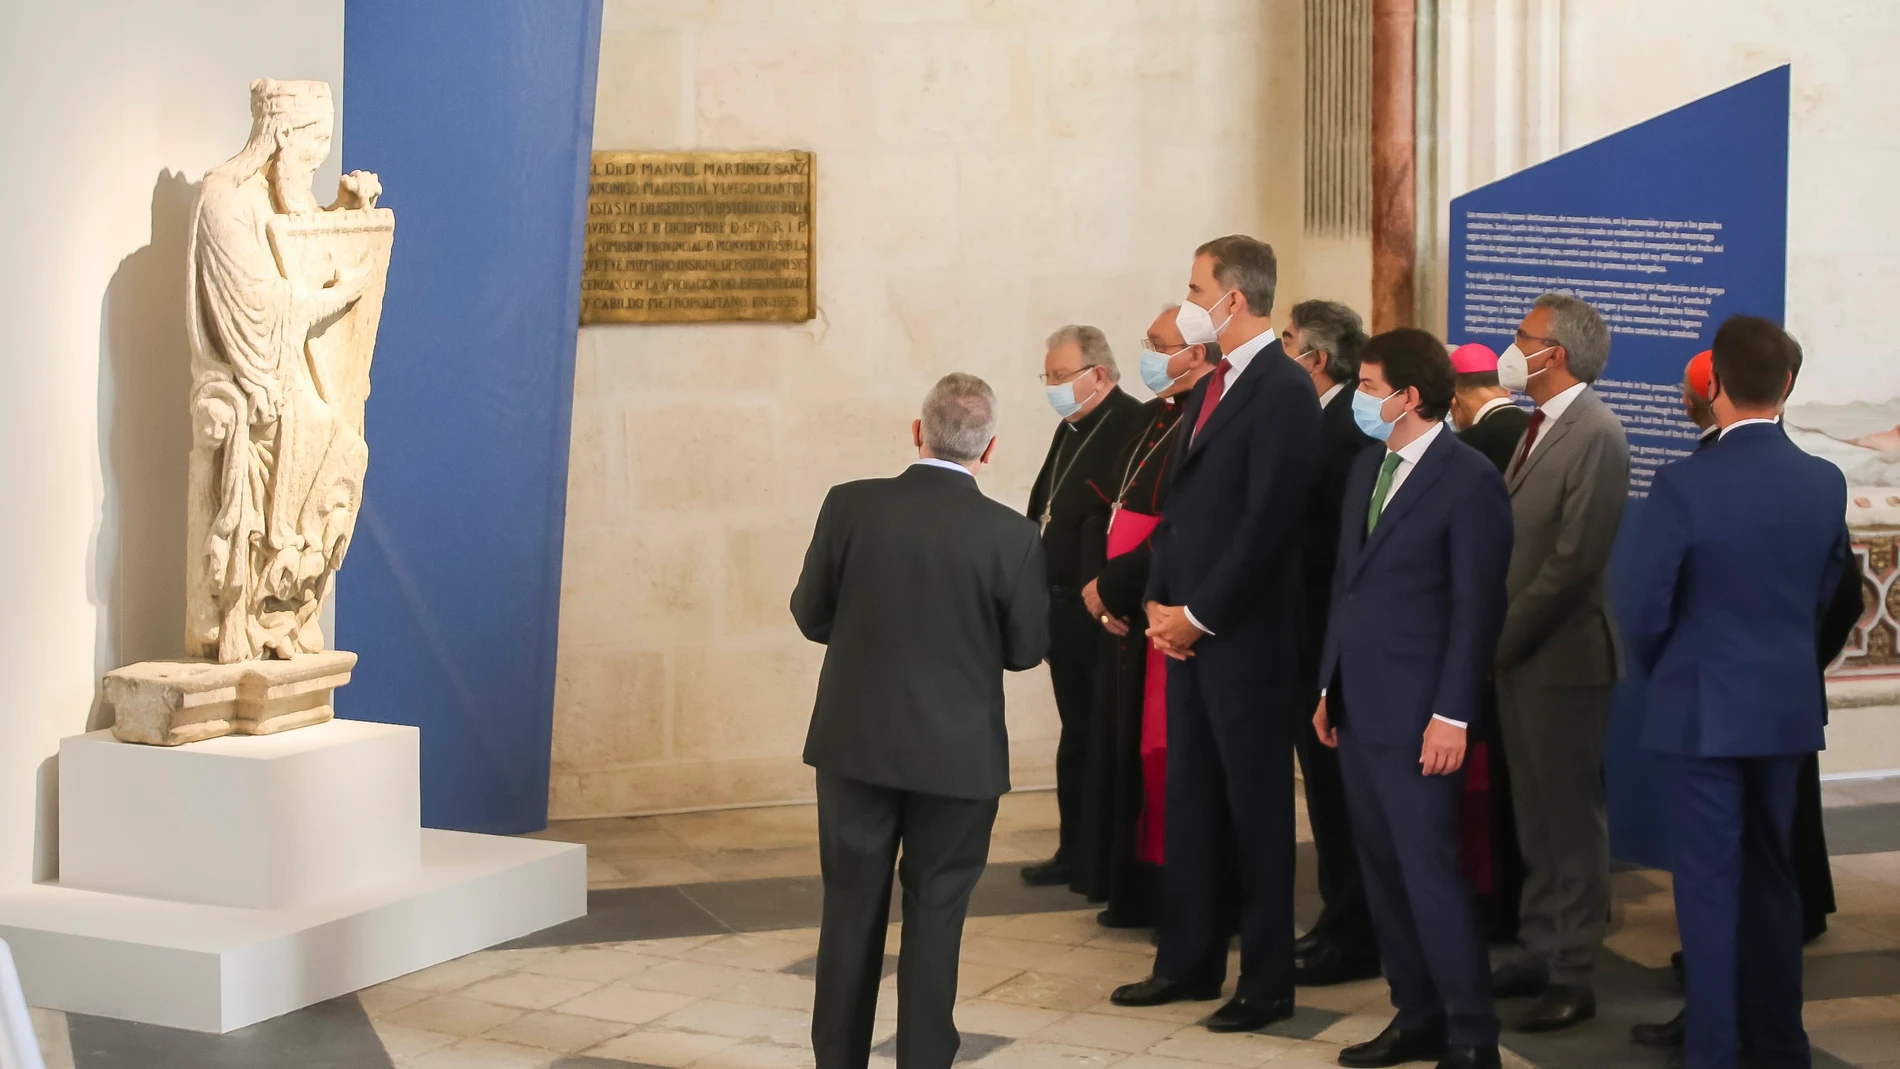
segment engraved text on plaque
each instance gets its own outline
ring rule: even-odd
[[[597,151],[592,155],[580,322],[804,321],[814,317],[812,258],[813,153],[798,151],[740,152]]]

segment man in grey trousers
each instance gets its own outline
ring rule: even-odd
[[[1629,486],[1629,451],[1621,422],[1590,385],[1605,370],[1610,346],[1609,328],[1595,308],[1571,296],[1548,293],[1538,298],[1499,363],[1500,384],[1529,395],[1538,406],[1505,474],[1513,506],[1515,538],[1507,582],[1509,606],[1495,662],[1500,728],[1513,783],[1514,814],[1526,869],[1518,951],[1497,970],[1492,980],[1497,998],[1538,996],[1513,1025],[1522,1032],[1563,1029],[1595,1016],[1591,980],[1609,910],[1607,830],[1601,773],[1602,744],[1613,686],[1621,674],[1618,640],[1607,593],[1606,572]]]

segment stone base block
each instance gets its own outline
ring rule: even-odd
[[[348,683],[357,656],[346,651],[325,651],[282,660],[263,660],[227,664],[199,661],[143,662],[114,670],[104,677],[104,702],[114,713],[113,736],[124,742],[174,746],[232,734],[265,735],[324,722],[333,719],[332,691]]]

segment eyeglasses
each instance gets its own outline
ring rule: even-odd
[[[1530,335],[1520,329],[1515,333],[1515,340],[1521,350],[1525,348],[1525,342],[1542,342],[1549,346],[1560,346],[1560,342],[1554,338],[1542,337]]]
[[[1168,356],[1177,355],[1191,346],[1185,343],[1177,345],[1169,345],[1155,346],[1144,336],[1139,343],[1140,349]]]
[[[1055,386],[1073,380],[1097,365],[1090,365],[1075,370],[1051,373],[1044,373],[1038,377],[1039,381],[1046,386]]]

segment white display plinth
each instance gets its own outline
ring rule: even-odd
[[[401,882],[327,903],[259,911],[98,893],[45,884],[0,894],[0,937],[12,946],[29,1002],[35,1006],[207,1032],[226,1032],[342,995],[581,916],[586,912],[585,850],[579,845],[424,829],[421,868]]]
[[[226,737],[167,749],[122,743],[103,732],[63,740],[59,770],[62,880],[0,893],[0,938],[11,945],[30,1003],[48,1008],[208,1032],[227,1032],[579,917],[586,912],[586,850],[575,844],[419,829],[416,729],[335,720],[278,735]]]
[[[109,730],[63,739],[60,749],[59,786],[60,884],[66,887],[204,904],[266,909],[323,901],[414,876],[420,865],[419,732],[415,727],[337,720],[279,734],[222,737],[176,747],[160,747],[117,741]]]

